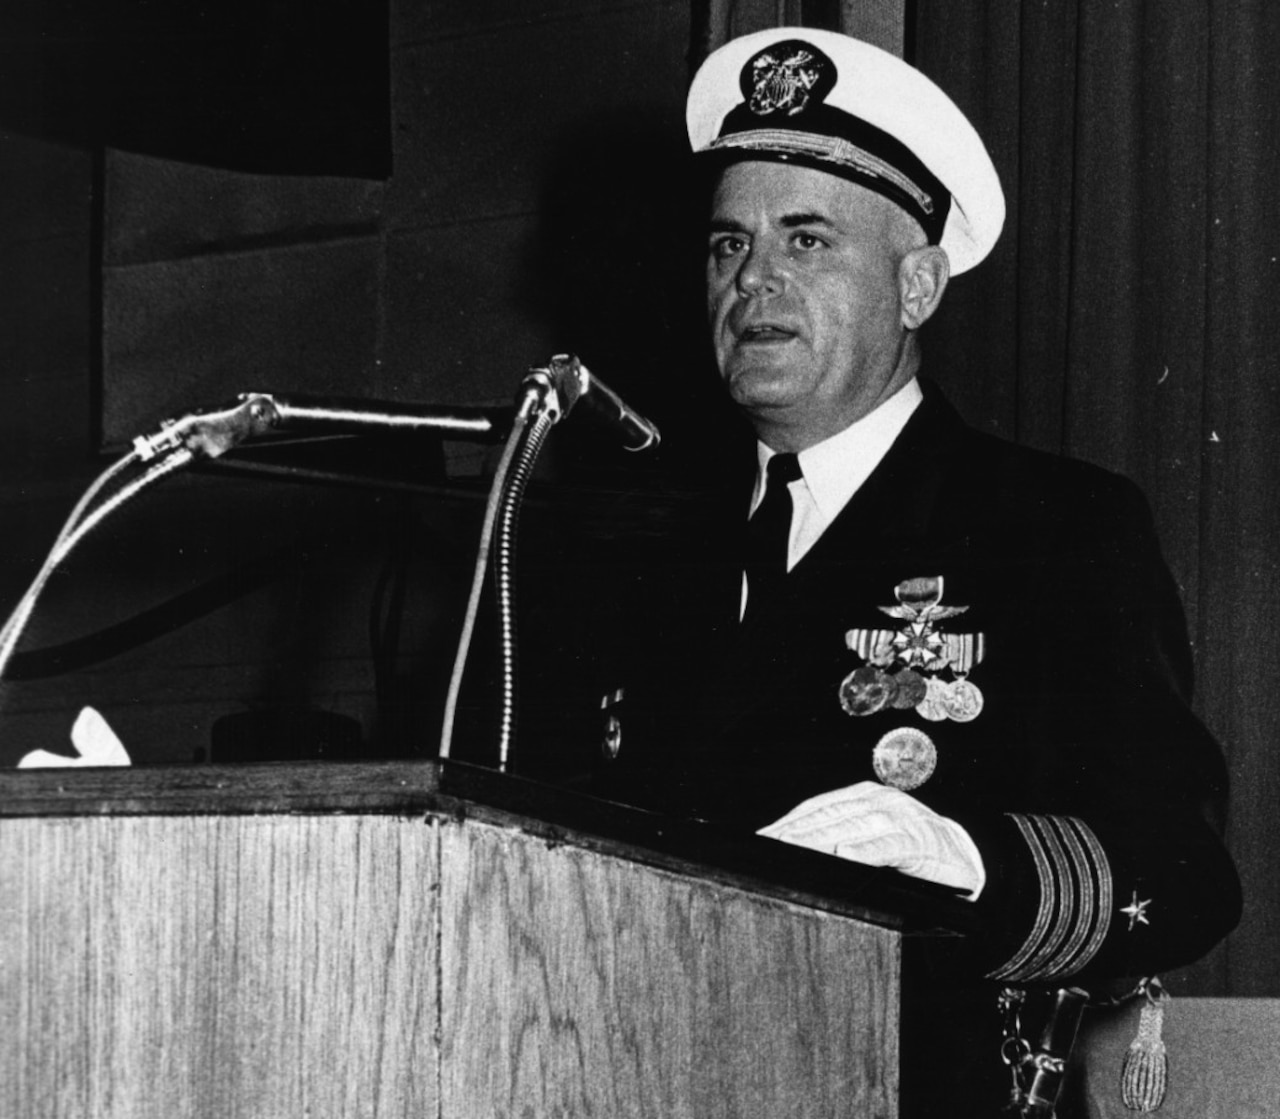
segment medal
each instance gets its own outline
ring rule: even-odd
[[[896,692],[891,705],[897,709],[906,710],[917,707],[926,697],[928,688],[925,678],[910,668],[901,670],[893,676],[896,686]]]
[[[926,696],[917,704],[916,711],[924,719],[935,722],[943,721],[948,717],[944,700],[944,694],[947,687],[935,676],[930,676],[926,681]]]
[[[968,678],[969,672],[983,661],[986,653],[984,633],[941,633],[940,624],[970,611],[968,605],[943,605],[944,580],[941,575],[903,580],[894,589],[895,605],[878,607],[881,612],[899,624],[899,629],[855,628],[845,631],[845,646],[865,662],[842,681],[837,692],[843,709],[851,716],[867,716],[887,709],[914,710],[926,721],[967,723],[977,718],[984,708],[984,694]],[[948,683],[940,677],[943,673],[953,677]]]
[[[842,682],[839,688],[839,697],[842,708],[851,716],[862,716],[874,714],[892,703],[896,690],[894,679],[879,669],[869,666],[863,666],[850,673]]]
[[[905,624],[892,637],[893,655],[908,668],[921,668],[929,672],[943,671],[952,661],[956,649],[952,636],[937,631],[937,624],[967,612],[968,606],[947,606],[942,603],[944,581],[942,576],[903,580],[894,590],[896,605],[879,607],[882,613]]]
[[[880,739],[873,751],[873,768],[878,779],[884,784],[903,791],[911,791],[925,783],[936,769],[937,755],[935,745],[926,733],[911,727],[904,727],[890,732]]]
[[[931,671],[939,670],[947,665],[943,636],[933,630],[929,623],[916,621],[899,631],[893,639],[892,646],[896,657],[910,667],[922,667]]]
[[[984,696],[978,687],[962,676],[943,687],[942,704],[947,717],[957,722],[966,723],[976,718],[983,710]]]

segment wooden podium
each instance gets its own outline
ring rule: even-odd
[[[751,836],[733,836],[455,763],[387,762],[5,772],[0,777],[0,1115],[36,1119],[347,1119],[477,1119],[887,1117],[898,1115],[900,990],[904,938],[963,926],[964,906],[944,891]]]

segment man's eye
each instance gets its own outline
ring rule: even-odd
[[[746,247],[745,242],[742,238],[734,236],[725,236],[713,240],[711,244],[711,255],[718,260],[728,259],[742,252]]]
[[[793,244],[798,248],[802,250],[810,250],[818,248],[825,244],[822,239],[812,233],[804,232],[797,232],[793,238]]]

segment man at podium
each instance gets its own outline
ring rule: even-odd
[[[1160,555],[1145,499],[1129,481],[1090,465],[1024,449],[970,430],[928,379],[918,337],[954,278],[979,264],[998,240],[1006,210],[999,179],[981,139],[949,97],[919,72],[885,52],[835,33],[787,27],[741,37],[710,55],[688,94],[688,133],[707,194],[706,307],[720,379],[756,433],[756,462],[664,572],[661,599],[671,608],[648,619],[632,670],[603,701],[607,785],[613,794],[948,885],[970,898],[983,920],[968,967],[990,986],[1069,985],[1097,990],[1195,960],[1235,925],[1241,906],[1237,874],[1210,820],[1226,791],[1222,752],[1189,708],[1190,658],[1177,590]]]

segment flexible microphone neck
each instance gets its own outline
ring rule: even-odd
[[[630,451],[641,451],[659,445],[660,433],[656,426],[629,406],[612,390],[589,371],[576,356],[556,355],[545,368],[531,370],[526,378],[546,385],[556,394],[560,411],[564,415],[579,406],[598,421],[606,424],[622,439],[623,447]]]

